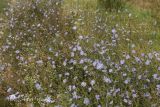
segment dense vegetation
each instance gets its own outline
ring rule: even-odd
[[[45,0],[20,0],[10,4],[1,16],[3,20],[2,28],[0,31],[0,87],[2,99],[2,106],[31,106],[33,105],[39,107],[43,106],[54,107],[82,107],[86,106],[93,107],[113,107],[130,107],[156,107],[160,106],[160,42],[159,15],[157,4],[154,5],[156,9],[141,9],[141,6],[139,7],[128,1],[116,0]]]

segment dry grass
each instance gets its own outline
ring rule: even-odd
[[[128,2],[130,2],[136,6],[143,9],[147,9],[156,8],[159,4],[160,6],[160,0],[131,0]]]
[[[160,0],[130,0],[130,3],[133,4],[134,4],[134,6],[140,9],[146,10],[152,13],[153,17],[155,17],[159,19],[160,17]]]
[[[160,26],[160,0],[129,0],[129,3],[133,4],[133,7],[134,5],[137,9],[142,10],[144,10],[149,12],[151,14],[152,18],[156,20],[159,26]]]

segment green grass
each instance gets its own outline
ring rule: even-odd
[[[0,13],[3,12],[3,11],[7,4],[7,0],[0,0]]]

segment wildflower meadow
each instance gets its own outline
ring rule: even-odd
[[[160,107],[160,0],[78,0],[0,0],[0,107]]]

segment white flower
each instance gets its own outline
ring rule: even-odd
[[[63,66],[66,66],[67,64],[65,60],[63,63]]]
[[[135,44],[132,44],[131,47],[134,48],[135,46]]]
[[[128,16],[131,17],[132,15],[130,12]]]
[[[156,86],[157,90],[160,90],[160,84],[159,84],[157,85]]]
[[[159,84],[157,85],[155,86],[160,89],[160,84]]]
[[[116,30],[114,29],[112,29],[112,33],[115,34],[116,32]]]
[[[154,74],[152,75],[154,79],[157,79],[158,78],[158,74]]]
[[[135,59],[137,63],[142,61],[140,59],[139,57],[135,57]]]
[[[18,97],[16,97],[16,94],[11,94],[13,95],[9,95],[7,98],[7,100],[13,101],[18,99]]]
[[[49,48],[50,53],[53,49],[51,48]]]
[[[41,65],[43,64],[43,61],[41,60],[39,60],[35,62],[38,64]]]
[[[63,83],[66,83],[67,81],[67,79],[65,79],[64,78]]]
[[[90,104],[90,100],[88,98],[84,98],[83,104],[84,102],[85,105],[89,105]]]
[[[150,61],[148,59],[145,63],[146,65],[150,65]]]
[[[55,54],[56,58],[59,54],[57,51]]]
[[[149,97],[150,99],[151,96],[149,92],[145,92],[147,93],[144,93],[144,97]]]
[[[80,51],[80,55],[85,55],[84,51]]]
[[[160,71],[160,65],[158,68],[158,71]]]
[[[124,77],[128,75],[125,73],[122,74]]]
[[[41,25],[42,24],[38,24],[37,27],[40,27]]]
[[[77,46],[77,50],[81,51],[83,49],[79,46]]]
[[[70,59],[69,63],[76,64],[78,62],[76,60],[72,59]]]
[[[123,65],[125,62],[125,60],[120,60],[120,64]]]
[[[93,66],[96,66],[97,65],[97,61],[94,61],[93,64]]]
[[[142,77],[140,74],[138,77],[139,80],[143,78]]]
[[[18,50],[15,51],[16,55],[17,54],[21,52]]]
[[[91,80],[90,84],[93,86],[95,84],[95,80]]]
[[[74,52],[71,52],[71,57],[74,57]]]
[[[5,65],[1,65],[0,63],[0,72],[4,70],[5,69]]]
[[[84,63],[84,59],[81,59],[79,63],[82,64]]]
[[[103,107],[100,105],[96,106],[99,107]]]
[[[6,91],[9,93],[13,91],[12,88],[10,88]]]
[[[78,96],[76,91],[75,90],[72,94],[72,95],[74,99],[78,99],[80,97]]]
[[[75,26],[72,27],[73,30],[77,30],[77,27]]]
[[[136,68],[132,68],[132,71],[135,72],[136,70]]]
[[[103,63],[99,62],[98,64],[97,62],[97,67],[95,67],[99,70],[103,69],[104,67]]]
[[[79,107],[77,105],[73,104],[72,103],[70,107]]]
[[[128,84],[130,82],[130,78],[128,78],[123,82],[126,84]]]
[[[67,73],[66,71],[65,76],[69,76],[70,75],[68,71]]]
[[[75,84],[74,86],[73,84],[72,89],[75,90],[76,88]]]
[[[76,50],[77,52],[77,48],[75,47],[71,50],[75,52]]]
[[[50,98],[52,97],[47,96],[43,101],[47,103],[53,103],[55,101]]]
[[[137,52],[134,50],[132,50],[133,55],[135,53]]]
[[[152,59],[153,57],[152,53],[149,53],[148,55],[149,59]]]
[[[41,90],[42,89],[40,84],[38,83],[36,83],[35,86],[37,90]]]
[[[86,85],[86,82],[82,82],[81,85],[82,87],[86,87],[87,83]]]
[[[104,66],[102,62],[98,60],[96,60],[93,62],[93,66],[98,70],[100,70],[104,68]]]
[[[144,57],[146,55],[143,53],[141,53],[141,56]]]
[[[55,61],[52,61],[51,63],[53,68],[56,68],[55,63]]]
[[[126,55],[126,59],[130,59],[130,55]]]
[[[81,36],[77,37],[81,40],[83,39],[83,36]]]
[[[132,97],[135,98],[137,97],[137,94],[132,94]]]
[[[113,69],[109,69],[109,73],[112,73],[113,71]]]
[[[115,38],[118,38],[118,34],[115,34]]]
[[[95,95],[96,99],[99,100],[100,99],[100,95]]]
[[[109,104],[113,104],[113,100],[109,102]]]
[[[119,88],[115,90],[116,93],[120,92],[120,88]]]
[[[90,86],[88,89],[89,93],[92,89]]]
[[[122,100],[126,103],[128,103],[128,100],[126,99]]]
[[[109,83],[111,83],[112,82],[110,78],[106,77],[103,78],[104,82]]]
[[[64,34],[65,36],[68,35],[68,32],[65,32]]]

